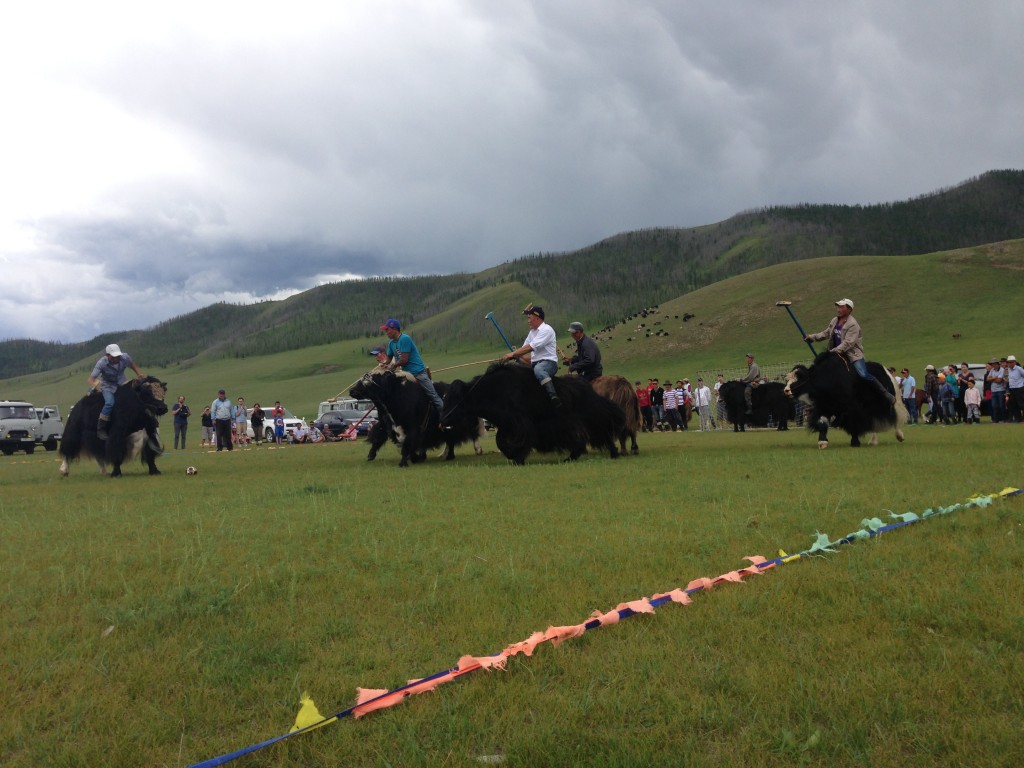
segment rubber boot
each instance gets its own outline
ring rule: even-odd
[[[541,383],[548,395],[553,406],[557,408],[561,407],[561,402],[558,396],[551,378],[549,377],[542,381]]]
[[[109,423],[109,416],[105,416],[101,414],[99,417],[97,425],[97,438],[101,440],[105,440],[108,438],[107,427]]]
[[[882,394],[891,407],[895,405],[895,396],[885,388],[881,381],[876,378],[873,381],[876,387]]]

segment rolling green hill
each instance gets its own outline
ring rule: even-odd
[[[793,311],[807,330],[821,330],[833,314],[833,301],[847,296],[856,302],[855,315],[864,327],[868,357],[919,373],[927,363],[986,362],[992,355],[1024,352],[1013,345],[1019,344],[1019,308],[1012,298],[1024,283],[1024,239],[925,255],[897,256],[826,257],[775,265],[740,275],[660,303],[646,318],[634,316],[598,334],[608,372],[635,378],[693,376],[696,371],[743,366],[743,353],[753,350],[763,364],[807,360],[809,353],[787,313],[774,305],[780,299],[793,301]],[[317,402],[345,391],[370,365],[366,350],[383,336],[378,334],[264,355],[233,358],[203,357],[157,366],[139,354],[142,370],[160,375],[170,383],[171,394],[184,393],[193,405],[212,400],[218,388],[265,404],[280,399],[299,416],[315,415]],[[468,378],[484,371],[484,363],[500,355],[505,347],[484,314],[493,310],[509,338],[519,342],[527,330],[519,310],[532,294],[518,282],[488,286],[448,304],[441,312],[418,322],[411,330],[422,343],[423,354],[439,379]],[[96,354],[56,370],[0,380],[0,396],[60,404],[65,411],[80,395]],[[570,341],[564,329],[575,317],[556,303],[549,303],[550,317],[563,345]]]
[[[493,310],[511,322],[521,307],[531,300],[595,328],[622,322],[631,314],[725,280],[773,265],[839,255],[903,256],[972,246],[1024,237],[1024,170],[992,171],[955,187],[907,201],[867,206],[809,205],[769,208],[743,213],[716,224],[688,229],[651,229],[620,234],[574,252],[532,254],[474,274],[374,279],[323,285],[285,300],[245,305],[217,304],[167,321],[149,329],[112,332],[78,344],[58,344],[27,340],[0,341],[0,373],[9,376],[43,372],[93,361],[105,344],[115,340],[151,367],[192,366],[210,359],[235,360],[376,337],[381,320],[396,314],[423,345],[445,352],[490,343],[494,328],[477,320]]]

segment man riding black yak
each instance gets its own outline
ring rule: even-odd
[[[860,325],[852,315],[854,304],[850,299],[844,298],[835,302],[837,314],[822,332],[804,335],[804,342],[827,340],[827,350],[845,358],[860,378],[872,384],[892,406],[895,402],[895,396],[883,384],[868,371],[862,344],[862,333]]]

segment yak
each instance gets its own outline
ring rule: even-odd
[[[811,412],[807,422],[808,428],[818,432],[818,446],[823,449],[828,447],[827,433],[830,426],[838,427],[851,435],[851,447],[859,447],[861,437],[869,432],[873,433],[869,443],[873,445],[877,444],[877,432],[894,429],[897,441],[904,441],[903,425],[907,422],[908,415],[894,380],[884,366],[876,362],[867,362],[868,371],[896,398],[891,405],[872,383],[861,379],[842,355],[826,352],[817,356],[811,366],[798,365],[788,374],[785,392],[792,397],[798,397],[811,406]]]
[[[747,424],[757,427],[767,427],[773,420],[778,431],[788,431],[788,422],[795,419],[794,403],[786,396],[784,384],[774,382],[760,384],[752,389],[752,413],[747,414],[744,392],[745,383],[737,381],[730,381],[722,384],[719,390],[720,401],[724,403],[728,420],[732,423],[734,432],[745,432]]]
[[[635,455],[640,453],[636,439],[637,432],[641,430],[642,420],[638,398],[634,389],[627,378],[617,375],[603,375],[592,380],[591,384],[595,392],[617,404],[623,411],[625,415],[625,427],[619,437],[620,453],[625,454],[627,436],[631,442],[630,452]]]
[[[425,460],[427,449],[445,446],[444,456],[448,460],[454,459],[456,445],[472,440],[477,456],[483,452],[479,441],[484,432],[482,419],[461,415],[445,428],[441,427],[439,415],[420,384],[410,374],[377,368],[363,376],[350,390],[350,395],[358,399],[371,400],[377,410],[378,420],[368,433],[370,449],[366,460],[373,461],[379,450],[389,438],[399,446],[401,453],[400,467],[406,467],[410,463],[419,463]],[[435,389],[443,400],[449,387],[445,382],[435,382]]]
[[[141,379],[136,378],[118,387],[112,412],[106,440],[99,440],[96,430],[98,417],[105,401],[98,392],[91,393],[80,399],[70,412],[59,448],[62,459],[60,474],[66,478],[69,474],[69,462],[84,457],[93,457],[97,462],[102,474],[106,474],[107,465],[112,465],[111,477],[121,477],[121,464],[138,456],[148,466],[150,475],[159,475],[155,460],[162,452],[157,431],[157,417],[164,415],[168,409],[164,399],[168,384],[151,375]]]
[[[453,380],[446,399],[444,422],[449,423],[463,410],[490,421],[497,428],[496,443],[502,454],[518,465],[522,465],[531,451],[548,452],[567,451],[569,460],[574,460],[585,453],[588,445],[599,450],[607,450],[611,458],[618,458],[619,452],[616,443],[625,428],[626,418],[621,407],[596,393],[589,384],[578,377],[552,377],[561,404],[555,405],[538,383],[531,370],[521,365],[498,362],[491,365],[485,373],[468,382]]]

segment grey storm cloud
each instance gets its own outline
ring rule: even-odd
[[[627,229],[708,224],[752,207],[803,202],[873,203],[919,195],[995,168],[1020,167],[1024,151],[1018,135],[1024,116],[1024,54],[1015,37],[1024,24],[1024,5],[1007,1],[829,4],[807,2],[690,4],[667,2],[384,2],[368,4],[299,3],[284,9],[250,4],[230,11],[185,3],[160,14],[135,3],[115,13],[81,15],[91,46],[40,40],[20,53],[50,77],[39,85],[102,107],[111,125],[76,114],[44,135],[97,154],[88,175],[54,167],[54,182],[83,192],[60,203],[0,205],[0,262],[9,270],[30,261],[71,265],[82,299],[62,316],[0,301],[0,334],[70,339],[109,328],[99,298],[113,289],[128,304],[139,294],[136,328],[217,300],[252,301],[348,276],[473,271],[532,252],[571,250]],[[2,239],[16,225],[22,235],[16,245]],[[101,138],[86,145],[83,124]],[[54,144],[29,149],[43,157]]]

